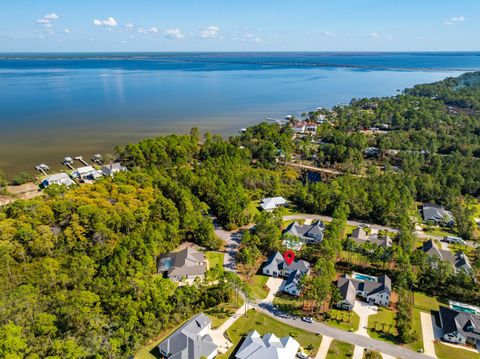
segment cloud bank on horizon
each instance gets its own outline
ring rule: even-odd
[[[480,2],[467,0],[450,1],[426,0],[421,2],[409,0],[396,4],[378,0],[330,2],[319,0],[304,0],[301,4],[283,0],[228,2],[217,0],[208,0],[201,3],[195,0],[183,0],[182,4],[143,0],[127,3],[110,0],[97,1],[67,2],[56,0],[25,0],[21,2],[11,1],[2,5],[0,16],[3,25],[0,31],[0,52],[27,51],[258,51],[477,51],[480,31]]]

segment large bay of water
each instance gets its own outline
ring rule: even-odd
[[[147,137],[170,133],[185,133],[194,125],[205,131],[228,135],[237,133],[239,129],[261,121],[268,117],[281,118],[288,114],[296,114],[313,109],[348,102],[355,97],[389,96],[415,84],[435,81],[467,71],[480,69],[480,53],[255,53],[169,54],[0,54],[0,168],[10,175],[22,170],[31,171],[34,165],[44,162],[54,168],[60,168],[59,162],[66,156],[82,155],[87,158],[96,153],[112,153],[114,147]]]

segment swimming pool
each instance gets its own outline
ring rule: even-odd
[[[362,281],[369,281],[376,282],[378,281],[377,277],[367,275],[359,273],[354,272],[352,275],[353,279],[356,279]]]
[[[452,309],[470,314],[480,315],[480,308],[475,306],[458,302],[450,301],[449,300],[450,308]]]

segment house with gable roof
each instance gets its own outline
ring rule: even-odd
[[[309,225],[301,225],[296,221],[292,223],[284,230],[283,235],[286,236],[290,236],[298,238],[301,242],[313,244],[320,243],[323,239],[324,235],[325,227],[324,223],[319,220]]]
[[[258,332],[254,330],[249,333],[238,350],[235,355],[235,359],[294,359],[299,349],[300,345],[295,339],[290,336],[286,337],[280,338],[271,333],[266,334],[262,337]]]

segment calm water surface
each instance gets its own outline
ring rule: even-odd
[[[355,97],[388,96],[414,84],[435,81],[470,70],[480,69],[480,55],[475,53],[454,54],[205,54],[25,55],[0,55],[0,168],[10,175],[22,170],[32,170],[33,165],[45,163],[57,169],[63,157],[81,155],[88,158],[95,153],[111,153],[116,145],[128,143],[149,136],[171,133],[185,133],[195,125],[202,130],[228,135],[237,133],[239,129],[258,122],[268,117],[281,118],[288,114],[299,114],[319,106],[327,107],[346,102]]]

